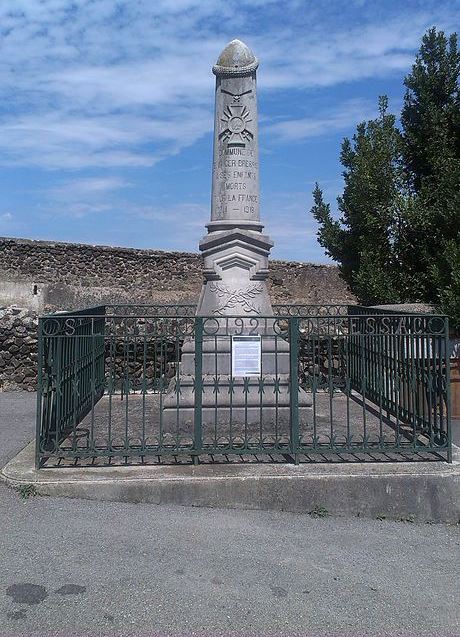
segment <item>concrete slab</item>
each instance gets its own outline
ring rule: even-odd
[[[0,475],[7,484],[18,489],[25,485],[33,485],[37,494],[59,497],[82,498],[93,500],[209,507],[288,511],[302,513],[376,517],[395,519],[458,523],[460,516],[460,461],[449,464],[443,462],[315,464],[292,465],[288,464],[258,464],[148,465],[105,467],[74,467],[34,469],[34,443],[31,443],[4,467]]]

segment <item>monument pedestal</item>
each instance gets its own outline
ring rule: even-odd
[[[259,375],[241,377],[233,375],[232,335],[220,335],[204,336],[201,345],[202,423],[222,426],[232,424],[240,427],[263,424],[267,432],[277,426],[281,426],[285,429],[290,422],[290,407],[291,403],[290,386],[290,362],[289,343],[282,337],[274,334],[261,337],[261,362]],[[172,379],[163,403],[163,425],[168,428],[178,423],[181,428],[193,424],[196,393],[195,340],[190,340],[184,343],[178,377]],[[299,422],[306,423],[308,411],[312,403],[310,395],[300,388],[298,392]]]

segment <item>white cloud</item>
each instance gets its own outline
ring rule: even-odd
[[[309,213],[311,196],[307,186],[306,191],[264,192],[261,198],[265,230],[275,242],[271,254],[274,259],[286,259],[303,261],[318,260],[324,260],[324,255],[316,240],[317,224]]]
[[[161,205],[153,204],[136,204],[125,200],[117,207],[122,210],[125,221],[122,228],[118,228],[116,236],[111,239],[121,244],[125,244],[127,240],[139,245],[139,228],[143,229],[141,240],[143,245],[150,247],[153,245],[162,249],[196,252],[199,240],[206,233],[205,223],[209,221],[209,204],[202,204],[194,202],[186,203],[172,203]]]
[[[78,169],[97,166],[104,168],[149,166],[193,144],[212,128],[213,79],[209,69],[225,42],[237,35],[248,41],[262,61],[258,80],[262,91],[299,89],[306,90],[407,70],[423,31],[435,21],[441,26],[455,24],[455,11],[426,1],[426,9],[401,6],[396,17],[375,19],[361,2],[355,2],[356,25],[352,27],[340,23],[340,3],[317,4],[288,0],[225,0],[147,0],[114,2],[110,0],[42,0],[4,0],[0,5],[0,33],[2,40],[0,83],[4,104],[0,111],[0,152],[2,164],[38,165],[50,169]],[[319,135],[328,124],[339,128],[341,115],[319,114],[315,122],[301,120],[294,125],[306,136]],[[276,130],[283,139],[291,139],[292,125],[283,121]]]
[[[71,168],[127,166],[151,166],[164,157],[175,153],[194,142],[205,132],[211,129],[211,115],[203,109],[190,109],[187,113],[180,105],[173,113],[166,113],[162,116],[148,118],[144,115],[133,113],[100,115],[96,117],[90,114],[86,117],[64,112],[52,112],[10,117],[0,124],[0,148],[3,152],[0,163],[7,164],[23,163],[53,168]],[[146,147],[153,143],[154,150]]]
[[[361,100],[351,100],[330,111],[326,111],[321,117],[307,117],[299,119],[277,122],[270,125],[266,126],[267,132],[276,136],[279,140],[291,142],[296,141],[301,141],[307,138],[315,137],[335,133],[355,126],[357,122],[370,119],[376,116],[377,109],[377,105]]]
[[[42,191],[45,196],[45,203],[43,207],[43,213],[45,217],[71,217],[77,219],[92,215],[110,212],[113,208],[115,199],[120,191],[131,186],[127,180],[119,176],[104,176],[100,177],[88,177],[84,178],[76,177]]]
[[[79,178],[69,181],[67,181],[63,184],[49,189],[48,193],[54,197],[67,199],[71,197],[102,195],[131,186],[129,182],[123,178],[116,176],[107,176],[105,177],[97,177]]]
[[[171,224],[171,230],[183,235],[185,229],[200,229],[200,234],[204,234],[204,226],[209,220],[210,210],[208,205],[192,202],[190,203],[181,203],[161,206],[151,205],[137,205],[131,204],[124,208],[126,212],[130,217],[150,221],[154,221]],[[196,249],[196,242],[193,248]]]

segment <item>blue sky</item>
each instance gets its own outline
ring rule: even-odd
[[[392,112],[400,111],[403,93],[402,79],[410,68],[424,31],[433,25],[450,32],[458,30],[459,1],[367,0],[0,0],[0,235],[172,250],[196,250],[210,212],[214,78],[210,68],[227,42],[236,37],[248,43],[261,62],[258,73],[262,220],[275,243],[272,257],[325,263],[327,259],[315,239],[316,227],[309,213],[313,184],[318,179],[333,206],[342,184],[339,151],[342,138],[353,134],[357,122],[376,116],[378,95],[388,93]]]

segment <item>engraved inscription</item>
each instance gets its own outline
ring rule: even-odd
[[[216,219],[224,218],[228,212],[237,212],[250,216],[257,214],[258,196],[258,163],[254,158],[254,150],[247,147],[238,147],[222,144],[218,150],[217,157],[213,164],[214,176],[220,181],[219,190],[214,190],[214,214]]]
[[[253,220],[259,218],[259,204],[258,195],[259,191],[258,158],[256,131],[257,108],[254,88],[250,87],[252,79],[244,82],[234,84],[223,81],[219,89],[220,95],[217,102],[213,171],[212,219],[217,220],[230,219]]]

